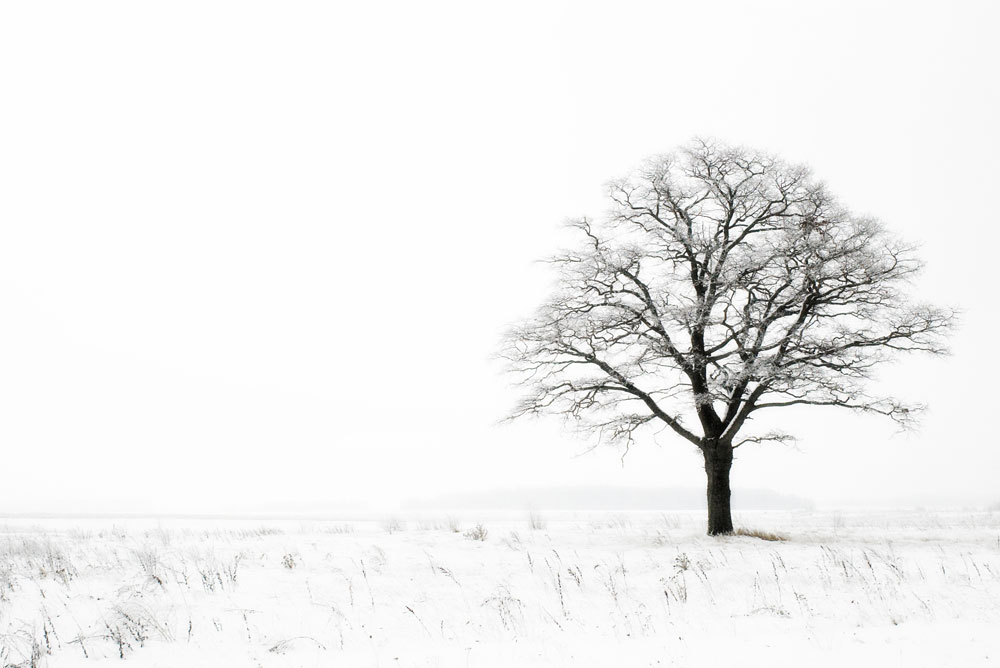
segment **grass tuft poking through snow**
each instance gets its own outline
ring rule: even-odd
[[[788,537],[784,535],[754,528],[747,528],[739,527],[733,533],[733,535],[740,536],[752,537],[767,541],[778,542],[787,541]]]

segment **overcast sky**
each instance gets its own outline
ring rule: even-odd
[[[807,496],[822,504],[926,496],[999,500],[1000,449],[996,438],[998,209],[1000,88],[997,3],[609,2],[605,3],[39,2],[0,5],[0,512],[319,512],[353,504],[390,510],[408,498],[498,487],[579,484],[701,486],[705,477],[692,446],[666,434],[637,445],[623,462],[612,448],[581,455],[584,446],[555,419],[496,426],[517,395],[491,357],[506,326],[530,312],[549,286],[545,268],[534,262],[567,241],[560,224],[568,217],[603,213],[603,184],[646,157],[701,135],[765,148],[812,166],[850,208],[879,217],[906,238],[923,244],[925,297],[965,310],[950,360],[910,359],[883,374],[884,385],[932,407],[919,434],[898,436],[892,424],[831,409],[771,415],[801,438],[798,451],[776,446],[740,450],[732,484]]]

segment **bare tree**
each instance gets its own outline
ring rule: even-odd
[[[878,221],[848,212],[805,167],[790,165],[766,153],[699,140],[674,154],[654,157],[629,177],[610,184],[611,213],[599,223],[586,219],[572,221],[581,245],[550,260],[559,270],[559,286],[532,318],[509,332],[502,353],[528,391],[511,416],[559,413],[596,432],[600,441],[632,442],[640,429],[658,424],[696,446],[703,455],[707,478],[708,534],[731,533],[730,474],[734,450],[746,444],[792,439],[785,432],[748,433],[748,425],[761,411],[798,405],[833,406],[880,414],[908,426],[921,407],[869,393],[865,387],[874,369],[900,352],[945,353],[944,340],[955,320],[953,311],[911,301],[907,294],[908,281],[921,266],[912,247],[893,237]]]

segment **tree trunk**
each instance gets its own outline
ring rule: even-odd
[[[716,443],[707,445],[704,451],[707,480],[708,535],[719,535],[732,533],[730,474],[733,458],[732,448],[727,444]]]

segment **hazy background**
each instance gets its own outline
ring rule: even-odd
[[[950,360],[912,359],[884,374],[886,385],[932,406],[919,434],[897,436],[893,424],[834,410],[773,413],[801,439],[798,451],[776,446],[740,449],[734,487],[766,488],[832,505],[851,503],[976,504],[999,500],[1000,451],[995,433],[996,340],[1000,86],[996,3],[611,2],[607,3],[37,2],[0,5],[0,512],[324,512],[342,508],[396,509],[405,500],[499,488],[577,485],[700,487],[704,473],[691,445],[665,434],[636,446],[622,464],[617,449],[589,452],[555,420],[496,426],[517,395],[490,357],[506,325],[529,313],[548,287],[546,269],[533,262],[562,244],[564,218],[604,211],[603,184],[644,158],[700,134],[767,148],[812,165],[851,208],[879,216],[906,238],[922,243],[928,267],[919,289],[928,298],[965,309]]]

